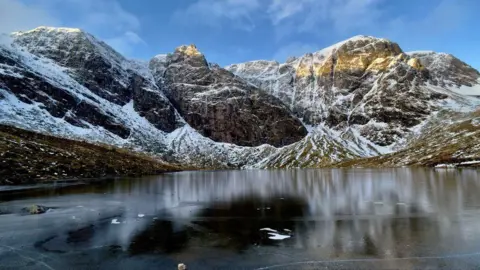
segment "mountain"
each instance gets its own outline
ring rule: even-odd
[[[184,57],[180,47],[168,58],[165,80],[149,68],[153,63],[128,60],[91,35],[79,29],[40,27],[30,31],[13,33],[10,40],[4,41],[0,46],[0,123],[63,137],[105,143],[146,152],[159,156],[170,161],[215,168],[238,167],[261,160],[276,148],[265,144],[256,148],[238,146],[229,142],[247,145],[258,145],[266,143],[281,146],[302,139],[308,133],[303,125],[280,101],[218,67],[204,66],[197,69],[206,74],[205,81],[184,81],[173,76],[172,70],[191,72],[193,67],[191,57]],[[174,100],[173,91],[168,91],[167,87],[175,86],[191,99],[184,101]],[[192,98],[199,99],[203,96],[209,103],[193,102]],[[237,91],[222,91],[230,85],[235,87]],[[207,122],[212,123],[211,127],[203,126]],[[180,86],[189,87],[186,92]],[[247,162],[243,156],[249,157]]]
[[[174,108],[155,84],[151,75],[145,63],[131,61],[126,59],[103,42],[99,41],[91,35],[78,29],[40,27],[30,31],[13,33],[14,43],[35,56],[41,56],[51,60],[69,77],[75,81],[75,87],[83,86],[84,90],[91,92],[93,94],[82,93],[81,101],[71,113],[80,115],[67,115],[65,119],[74,125],[83,126],[78,120],[86,114],[96,111],[88,102],[99,103],[92,95],[95,95],[114,105],[124,106],[131,101],[135,110],[160,130],[170,132],[180,125],[180,120],[176,117]],[[122,125],[113,120],[118,130],[110,129],[105,119],[101,125],[124,139],[129,136],[128,126]],[[74,104],[68,107],[56,109],[60,111],[56,116],[63,116]],[[90,118],[84,120],[95,125],[101,123]],[[98,119],[109,118],[100,112],[96,112]],[[75,99],[72,95],[69,100]]]
[[[158,58],[149,65],[155,70],[164,70],[163,74],[156,73],[154,77],[172,103],[186,122],[205,136],[219,142],[226,142],[244,146],[258,146],[264,144],[269,144],[275,146],[282,146],[294,143],[307,135],[307,131],[303,125],[297,118],[293,117],[288,109],[281,101],[240,79],[217,65],[210,65],[194,45],[178,47],[174,53],[167,56],[164,63]]]
[[[209,62],[194,45],[177,47],[172,53],[157,56],[147,62],[127,59],[100,40],[80,29],[41,27],[29,31],[13,33],[0,41],[0,124],[12,126],[65,138],[106,144],[146,153],[167,161],[189,167],[216,168],[282,168],[323,166],[348,159],[376,156],[404,148],[413,138],[422,134],[422,128],[444,111],[472,111],[480,100],[461,94],[476,90],[480,86],[478,72],[451,55],[426,52],[404,53],[396,43],[383,39],[359,36],[339,43],[320,51],[290,59],[284,64],[268,61],[255,61],[222,68]]]
[[[457,109],[463,107],[468,110],[478,102],[457,93],[466,92],[471,89],[480,87],[480,73],[451,55],[431,53],[404,53],[398,44],[385,39],[365,36],[357,36],[314,53],[310,53],[298,58],[292,58],[282,64],[270,61],[255,61],[227,66],[228,70],[279,98],[292,109],[295,114],[307,124],[316,125],[323,123],[328,127],[341,131],[353,128],[361,135],[377,145],[392,147],[437,111],[447,108]]]
[[[480,109],[473,112],[465,113],[451,112],[443,112],[438,115],[426,123],[418,136],[414,136],[402,150],[389,154],[381,156],[364,159],[353,160],[339,163],[334,165],[340,167],[384,167],[407,166],[434,166],[440,168],[465,167],[476,167],[480,166]]]

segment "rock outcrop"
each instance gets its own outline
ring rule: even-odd
[[[257,146],[263,144],[269,144],[275,146],[284,146],[301,140],[307,133],[306,129],[298,119],[292,115],[288,108],[278,99],[251,85],[224,69],[208,63],[205,58],[194,45],[178,47],[173,54],[168,55],[164,62],[157,58],[150,65],[156,76],[157,84],[162,86],[167,96],[184,119],[189,124],[203,135],[219,142],[226,142],[244,146]]]

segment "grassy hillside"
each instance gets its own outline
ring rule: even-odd
[[[0,125],[0,185],[25,184],[60,179],[68,179],[101,177],[127,175],[145,175],[180,170],[181,168],[141,154],[129,152],[123,149],[54,137],[7,126]]]

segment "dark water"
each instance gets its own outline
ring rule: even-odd
[[[100,182],[92,185],[39,190],[12,194],[0,193],[0,269],[176,269],[177,263],[184,262],[190,270],[203,269],[480,269],[480,171],[462,170],[406,169],[373,170],[368,169],[340,170],[230,171],[206,172],[184,172],[151,177]],[[54,208],[40,215],[23,215],[20,209],[36,204]]]

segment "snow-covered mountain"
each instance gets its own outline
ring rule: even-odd
[[[162,81],[158,76],[154,79],[155,72],[150,70],[149,63],[127,60],[107,45],[79,29],[41,27],[30,31],[13,33],[10,40],[3,38],[0,47],[0,123],[12,125],[27,129],[48,133],[53,135],[116,145],[158,155],[165,159],[191,165],[210,167],[227,167],[253,164],[269,155],[276,148],[266,145],[255,147],[243,147],[228,143],[214,141],[202,135],[183,119],[195,116],[196,110],[181,110],[182,116],[165,95],[166,90]],[[250,98],[245,101],[269,107],[271,115],[256,114],[255,108],[240,107],[235,104],[226,104],[234,110],[242,110],[243,117],[254,116],[259,119],[246,130],[247,137],[256,123],[256,128],[275,127],[260,134],[256,139],[260,142],[274,136],[278,138],[276,142],[281,145],[284,138],[302,139],[307,133],[304,127],[279,100],[238,79],[237,88],[245,87],[252,95],[263,97],[258,99]],[[286,129],[281,130],[281,125],[275,126],[278,122],[287,122]],[[230,72],[224,71],[227,76],[234,77]],[[242,96],[230,99],[240,101]],[[214,69],[207,66],[206,73]],[[217,117],[225,117],[220,111]],[[284,141],[288,143],[295,142],[291,139]],[[160,82],[162,88],[156,85],[156,81]],[[241,119],[228,119],[233,122]],[[217,67],[215,72],[223,71]],[[246,128],[238,125],[239,130]]]
[[[276,146],[284,146],[298,141],[307,135],[307,131],[301,122],[293,116],[287,107],[278,99],[253,86],[217,65],[209,65],[204,56],[194,45],[178,47],[174,53],[167,56],[164,63],[158,57],[151,64],[152,69],[156,71],[154,77],[157,83],[187,123],[197,130],[203,135],[219,142],[226,142],[246,146],[258,146],[262,144],[268,144]],[[164,70],[162,74],[158,74],[158,70]]]
[[[451,111],[444,111],[440,113],[435,117],[428,120],[417,135],[412,135],[403,149],[389,154],[370,158],[346,161],[334,165],[341,167],[353,166],[358,167],[383,167],[406,166],[434,166],[440,168],[465,167],[480,167],[480,109],[472,112],[462,113]]]
[[[355,129],[358,133],[379,146],[393,146],[414,130],[435,112],[447,108],[469,110],[479,102],[460,94],[468,94],[480,88],[480,73],[451,55],[431,53],[404,53],[397,44],[385,39],[365,36],[357,36],[314,53],[310,53],[298,58],[292,58],[282,64],[270,61],[255,61],[227,66],[228,70],[258,86],[288,104],[294,113],[306,123],[312,125],[323,123],[328,127],[341,131]]]
[[[412,133],[418,132],[425,121],[442,109],[470,110],[480,101],[455,92],[470,91],[478,86],[479,73],[452,56],[432,53],[403,53],[398,45],[387,40],[368,37],[356,37],[323,50],[280,64],[275,62],[259,61],[233,65],[225,69],[208,62],[195,46],[181,46],[169,55],[157,55],[149,63],[127,59],[91,35],[79,29],[40,27],[30,31],[14,33],[0,42],[0,123],[65,137],[115,145],[157,155],[166,160],[191,165],[214,168],[241,167],[284,167],[317,166],[347,159],[376,155],[391,151],[394,145],[399,146]]]

